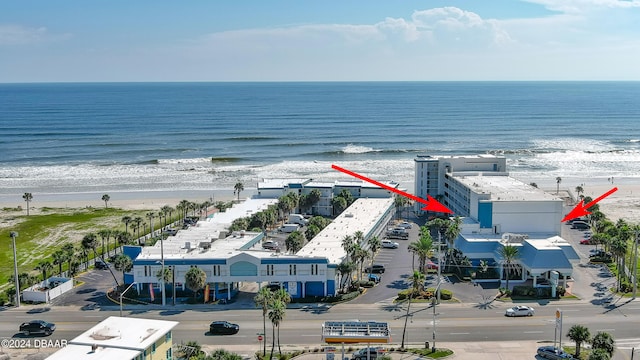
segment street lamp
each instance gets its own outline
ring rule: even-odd
[[[434,298],[432,305],[433,311],[433,334],[432,338],[433,342],[432,349],[432,353],[436,351],[436,306],[438,302],[438,298]],[[439,278],[438,280],[438,285],[437,283],[435,294],[439,294],[439,289],[443,282]]]
[[[136,284],[136,282],[132,282],[120,295],[120,317],[122,317],[123,307],[123,296],[132,286]]]
[[[20,307],[20,290],[18,273],[17,260],[16,237],[18,236],[18,232],[12,231],[11,230],[10,235],[10,236],[12,240],[13,251],[14,263],[14,273],[16,292],[16,307]]]

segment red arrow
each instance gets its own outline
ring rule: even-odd
[[[589,203],[584,206],[584,199],[581,200],[579,204],[566,215],[561,222],[564,222],[572,219],[591,214],[587,209],[591,207],[606,197],[618,190],[619,188],[615,187],[610,190],[604,194]]]
[[[335,165],[332,165],[332,168],[362,180],[368,182],[385,189],[400,195],[421,203],[426,205],[422,210],[434,212],[449,213],[453,213],[452,211],[427,194],[427,198],[426,200],[413,195],[402,191],[356,173],[346,169],[339,167]]]

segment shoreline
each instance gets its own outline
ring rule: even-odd
[[[53,193],[33,193],[33,199],[30,205],[32,210],[46,207],[75,209],[89,207],[105,207],[105,203],[101,199],[104,194],[110,195],[109,207],[121,208],[127,210],[156,210],[166,205],[174,206],[183,200],[202,202],[208,200],[214,203],[218,201],[229,201],[237,199],[232,188],[226,189],[197,190],[145,191],[128,190],[101,192]],[[622,218],[631,223],[640,223],[640,180],[636,178],[615,178],[612,183],[610,179],[602,178],[562,178],[559,188],[563,192],[568,192],[576,197],[575,189],[578,185],[583,187],[584,191],[583,195],[595,199],[617,186],[618,190],[599,202],[601,209],[612,222]],[[510,175],[527,184],[535,182],[539,188],[551,194],[555,192],[557,185],[554,178],[542,177],[534,177],[526,179]],[[0,195],[0,203],[3,208],[25,207],[26,203],[22,198],[23,193],[13,195]],[[256,188],[248,188],[241,192],[240,199],[245,199],[258,193]]]

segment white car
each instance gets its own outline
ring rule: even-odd
[[[507,309],[505,315],[506,316],[514,317],[519,316],[532,316],[536,313],[535,312],[533,308],[528,306],[520,305],[521,306],[516,306],[512,308]]]
[[[412,228],[412,224],[408,222],[403,222],[399,224],[398,227],[405,229],[410,229]]]
[[[383,248],[395,249],[399,247],[399,244],[390,240],[389,240],[386,239],[381,241],[381,244]]]

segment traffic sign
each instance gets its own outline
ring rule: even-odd
[[[262,335],[258,335],[258,341],[261,341],[259,342],[263,341],[263,336]]]

